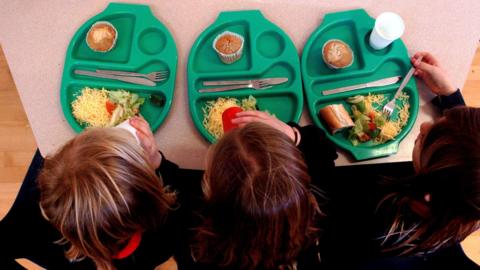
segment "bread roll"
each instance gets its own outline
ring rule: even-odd
[[[319,114],[321,117],[327,124],[333,134],[346,128],[354,127],[354,123],[346,110],[342,104],[333,104],[325,107],[320,110]]]

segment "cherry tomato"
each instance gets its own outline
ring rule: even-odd
[[[106,109],[110,115],[111,115],[114,110],[115,110],[116,106],[116,104],[110,101],[106,101]]]
[[[369,140],[370,140],[370,136],[367,134],[366,133],[362,134],[359,138],[359,139],[361,142],[365,142]]]

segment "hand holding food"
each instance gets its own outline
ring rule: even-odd
[[[223,118],[223,113],[228,109],[232,107],[240,107],[243,111],[252,110],[256,110],[256,99],[252,96],[240,100],[235,98],[228,98],[220,97],[215,100],[210,100],[206,102],[202,109],[204,116],[202,124],[209,133],[216,139],[218,139],[222,137],[224,133]]]
[[[139,137],[140,143],[145,152],[145,153],[150,161],[150,165],[154,168],[158,168],[160,166],[162,158],[161,154],[160,154],[158,145],[156,141],[149,125],[147,121],[141,117],[135,116],[129,120],[130,124],[137,130],[137,136]]]
[[[242,112],[243,110],[242,108],[237,106],[233,106],[225,110],[222,115],[223,127],[223,129],[225,133],[231,130],[240,127],[236,124],[232,123],[232,121],[235,117],[236,119],[236,115],[238,112]]]
[[[295,132],[292,127],[283,122],[275,117],[265,112],[257,111],[243,111],[245,112],[240,112],[236,114],[236,118],[232,119],[232,123],[237,124],[242,127],[251,122],[260,122],[268,125],[280,131],[285,134],[295,142]],[[297,137],[299,134],[297,132]],[[296,140],[299,141],[299,139]]]
[[[427,52],[417,52],[411,59],[412,63],[416,69],[414,75],[422,79],[424,82],[435,94],[447,96],[455,92],[457,89],[452,83],[446,72],[440,65],[436,58]],[[424,56],[421,62],[417,64],[416,61],[420,56]]]

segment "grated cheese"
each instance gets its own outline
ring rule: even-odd
[[[107,126],[110,120],[110,116],[106,108],[106,103],[108,100],[108,91],[104,89],[99,89],[86,87],[82,89],[81,94],[72,103],[72,112],[75,118],[82,124],[86,124],[90,127],[103,127]]]

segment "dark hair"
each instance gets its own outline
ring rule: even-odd
[[[286,135],[264,124],[258,123],[250,123],[244,127],[227,133],[213,148],[209,156],[209,160],[204,180],[204,191],[207,205],[203,223],[197,230],[193,254],[199,262],[236,269],[276,269],[293,265],[301,249],[313,239],[316,232],[314,225],[319,208],[313,195],[309,190],[310,177],[300,152]]]
[[[385,245],[385,251],[399,251],[403,254],[421,253],[434,251],[443,246],[460,242],[479,227],[480,222],[480,108],[457,107],[445,112],[444,117],[434,124],[428,132],[421,147],[419,170],[415,176],[407,179],[399,179],[388,181],[388,184],[396,190],[384,198],[381,203],[390,201],[393,205],[396,212],[395,217],[385,237],[384,244],[394,240],[395,244]],[[411,210],[414,205],[419,206],[424,209],[423,214],[416,214]],[[406,220],[414,214],[418,222],[412,223]],[[424,199],[425,194],[430,194],[431,198],[427,203]]]

